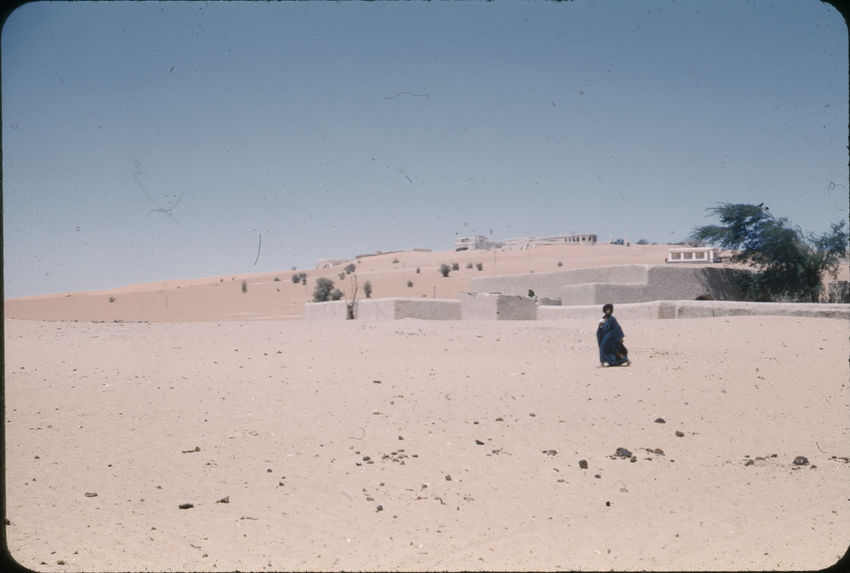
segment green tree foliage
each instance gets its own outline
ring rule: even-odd
[[[440,273],[441,273],[443,277],[448,277],[451,270],[451,267],[443,262],[440,267]]]
[[[331,300],[332,294],[334,290],[334,283],[332,280],[325,277],[321,277],[317,279],[313,294],[313,302],[325,302]]]
[[[340,300],[343,296],[343,292],[339,289],[337,288],[332,291],[330,295],[330,299],[333,301],[336,301]]]
[[[784,217],[777,218],[763,205],[723,203],[708,210],[720,218],[720,225],[708,225],[697,228],[691,236],[692,240],[707,242],[734,251],[731,261],[747,264],[755,268],[755,272],[743,281],[742,288],[747,298],[760,301],[785,300],[816,302],[823,288],[822,281],[825,272],[835,277],[840,258],[848,253],[848,234],[844,229],[844,221],[832,225],[830,232],[820,235],[804,234],[800,227],[794,226]]]
[[[352,263],[351,263],[344,267],[345,274],[350,274],[352,273],[356,270],[356,266]]]

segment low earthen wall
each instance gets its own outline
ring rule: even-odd
[[[614,315],[623,319],[660,319],[693,318],[727,316],[791,316],[825,318],[850,319],[850,304],[791,303],[767,303],[732,301],[705,301],[680,300],[676,301],[656,301],[641,303],[631,303],[615,304]],[[547,306],[538,306],[537,314],[538,320],[565,320],[569,319],[590,320],[599,319],[602,315],[601,305]]]
[[[461,316],[462,320],[537,320],[537,305],[535,300],[526,296],[491,293],[460,293]]]
[[[366,299],[358,301],[355,308],[355,319],[360,320],[394,320],[406,318],[412,318],[430,320],[457,320],[461,319],[460,301],[453,299],[401,298],[382,298],[380,299]]]
[[[304,310],[303,314],[304,320],[346,320],[347,316],[347,309],[345,301],[327,301],[329,302],[307,303],[304,304]]]
[[[735,287],[737,278],[748,271],[709,265],[689,266],[643,264],[639,265],[624,265],[494,277],[478,277],[471,280],[471,291],[478,293],[487,292],[521,296],[528,296],[530,290],[539,298],[558,300],[564,305],[601,304],[607,302],[631,303],[658,300],[680,300],[707,297],[716,300],[733,300],[739,296]]]

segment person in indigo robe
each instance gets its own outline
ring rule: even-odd
[[[623,342],[625,337],[624,333],[616,318],[613,315],[613,305],[609,303],[603,306],[603,316],[599,321],[596,335],[599,348],[600,362],[602,367],[615,366],[629,366],[631,363],[628,357],[628,352]]]

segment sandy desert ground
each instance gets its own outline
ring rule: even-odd
[[[6,545],[16,561],[38,571],[397,570],[816,570],[835,563],[847,551],[850,526],[850,441],[848,437],[848,323],[830,318],[754,317],[627,321],[623,325],[634,364],[628,368],[598,368],[593,322],[466,321],[303,322],[294,304],[262,309],[275,296],[305,291],[285,273],[272,277],[170,281],[167,292],[154,285],[6,303],[5,334]],[[652,250],[599,249],[599,245],[568,257],[549,248],[519,254],[516,265],[491,254],[457,253],[460,270],[446,280],[432,277],[446,253],[402,253],[361,259],[358,280],[373,282],[375,297],[403,294],[410,279],[418,295],[448,297],[475,273],[541,272],[555,266],[651,262]],[[464,256],[483,261],[484,270],[466,269]]]

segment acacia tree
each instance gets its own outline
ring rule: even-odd
[[[763,204],[757,205],[724,203],[708,210],[720,218],[721,224],[698,227],[691,236],[692,240],[708,242],[733,251],[731,261],[747,264],[755,268],[755,272],[745,278],[740,286],[748,298],[759,301],[790,300],[816,302],[823,287],[822,280],[825,273],[835,277],[841,256],[846,256],[848,249],[848,234],[844,229],[844,221],[831,225],[831,231],[822,235],[804,234],[800,228],[792,225],[785,217],[776,218]]]

